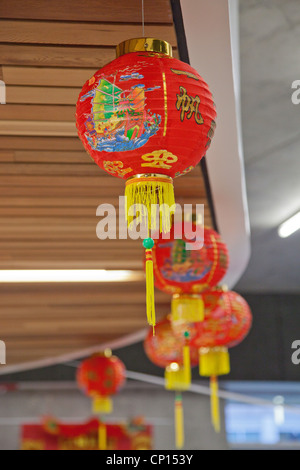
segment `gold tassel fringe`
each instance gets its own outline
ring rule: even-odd
[[[134,220],[147,228],[149,232],[151,230],[166,233],[170,232],[171,226],[171,217],[175,211],[175,203],[173,183],[171,178],[160,175],[156,177],[138,177],[127,180],[125,189],[126,203],[126,208],[125,210],[128,227]],[[130,208],[135,204],[138,211],[139,209],[139,214],[133,216],[130,212]]]
[[[181,394],[177,393],[175,397],[174,413],[175,425],[175,438],[176,448],[178,449],[182,449],[184,444],[184,416],[182,402],[182,398]]]
[[[211,404],[211,414],[212,424],[215,431],[215,432],[219,433],[220,431],[220,413],[219,406],[218,385],[218,380],[216,376],[212,376],[210,379]]]
[[[146,268],[145,266],[146,274],[146,305],[147,319],[148,323],[154,327],[156,323],[155,311],[155,307],[154,284],[153,264],[152,255],[152,249],[146,249]],[[154,335],[154,329],[153,332]]]
[[[99,450],[107,450],[107,433],[106,426],[103,422],[99,422],[98,435],[98,446]]]
[[[174,294],[172,300],[171,308],[172,316],[172,321],[177,322],[199,322],[204,320],[204,304],[203,300],[200,295],[190,295],[186,294],[182,295],[178,294]]]

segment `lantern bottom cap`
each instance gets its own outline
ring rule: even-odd
[[[136,174],[130,177],[126,180],[126,185],[133,183],[132,182],[132,180],[139,179],[143,179],[145,178],[149,180],[149,179],[153,178],[157,179],[168,180],[171,182],[173,181],[172,177],[171,177],[167,175],[156,173],[149,173],[145,174]]]
[[[93,399],[93,405],[92,409],[95,414],[101,413],[105,413],[110,414],[113,410],[113,404],[111,398],[107,396],[95,396]]]
[[[219,346],[221,347],[207,348],[199,348],[199,375],[209,377],[229,374],[230,370],[230,361],[228,349],[225,347]]]
[[[172,300],[171,306],[172,312],[172,322],[200,322],[204,320],[204,303],[200,295],[190,294],[192,295],[184,294],[174,294]]]

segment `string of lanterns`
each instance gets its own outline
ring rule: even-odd
[[[217,376],[228,374],[230,370],[230,362],[228,349],[240,343],[248,333],[251,327],[252,319],[250,308],[244,299],[238,294],[219,286],[227,270],[229,263],[229,257],[226,245],[218,233],[209,228],[204,228],[203,242],[195,249],[187,249],[187,243],[195,240],[188,240],[183,236],[179,240],[176,236],[176,222],[172,228],[170,236],[166,240],[162,237],[155,241],[153,252],[154,272],[154,283],[157,288],[172,295],[171,306],[172,310],[168,318],[163,320],[164,329],[160,326],[151,342],[149,332],[145,344],[145,351],[152,362],[158,363],[158,354],[163,355],[167,350],[170,357],[168,370],[181,370],[181,365],[177,356],[182,347],[182,338],[187,334],[189,338],[189,353],[194,355],[198,350],[199,375],[203,377],[210,377],[212,423],[216,432],[220,432],[220,419]],[[184,224],[189,224],[194,234],[197,223],[193,221],[185,221],[180,223],[181,234]],[[183,443],[183,437],[176,442],[179,448]],[[189,389],[190,379],[185,384],[185,390]],[[171,345],[173,345],[174,356],[172,357]],[[175,422],[176,430],[180,425]]]
[[[177,448],[183,448],[184,442],[182,392],[189,390],[192,378],[191,369],[199,364],[200,377],[210,377],[212,422],[216,432],[220,431],[220,419],[218,395],[218,376],[230,373],[230,363],[228,349],[240,343],[250,331],[252,318],[249,306],[239,294],[226,290],[220,284],[228,268],[229,258],[226,244],[215,230],[204,226],[202,239],[189,239],[185,232],[195,233],[200,224],[192,220],[174,223],[175,203],[173,179],[191,171],[207,153],[214,134],[216,123],[216,112],[213,98],[208,86],[199,73],[187,64],[172,57],[172,47],[164,41],[151,38],[139,38],[126,41],[117,46],[117,58],[96,72],[84,85],[77,101],[76,122],[79,137],[85,148],[97,165],[111,175],[125,180],[126,217],[129,229],[135,224],[141,224],[146,228],[143,243],[145,252],[146,302],[147,320],[150,326],[144,342],[144,349],[149,360],[165,370],[165,389],[175,391],[175,440]],[[77,377],[79,387],[94,400],[94,413],[109,413],[112,409],[111,397],[125,382],[125,367],[119,359],[106,352],[84,360],[78,370]],[[171,314],[156,322],[154,291],[155,287],[171,296]],[[105,449],[105,429],[99,428],[99,448]],[[187,243],[196,243],[191,250],[187,248]]]

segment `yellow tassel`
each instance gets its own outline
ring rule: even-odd
[[[126,205],[125,211],[127,222],[129,227],[133,220],[150,230],[168,233],[171,228],[171,217],[175,211],[175,203],[173,183],[171,178],[164,175],[159,175],[151,176],[141,175],[141,177],[134,177],[127,180],[125,189]],[[137,214],[132,213],[131,207],[135,205],[139,213]]]
[[[98,446],[99,450],[107,450],[107,435],[106,426],[104,423],[100,422],[99,421],[98,436]]]
[[[172,321],[177,322],[199,322],[204,320],[204,304],[203,300],[200,295],[184,295],[174,294],[172,300],[171,308],[172,316]]]
[[[210,377],[211,408],[211,416],[212,422],[215,432],[220,432],[220,414],[219,407],[218,384],[217,376],[228,374],[230,371],[230,360],[228,350],[226,347],[216,347],[212,348],[199,348],[199,372],[201,376]]]
[[[185,344],[183,348],[183,365],[184,379],[184,383],[188,385],[190,385],[191,381],[191,373],[190,354],[190,348],[188,344]]]
[[[156,323],[155,310],[154,282],[153,266],[152,255],[152,249],[146,249],[146,269],[145,267],[146,273],[146,305],[147,319],[148,323],[154,327]],[[154,329],[153,332],[154,335]]]
[[[230,360],[228,350],[226,347],[216,347],[212,348],[199,348],[199,372],[201,376],[209,377],[214,376],[225,375],[230,372]]]
[[[170,365],[166,367],[165,372],[165,388],[169,390],[175,390],[180,391],[189,390],[191,383],[191,377],[190,354],[190,350],[188,345],[183,346],[183,366],[179,366],[179,364],[175,362],[171,363]]]
[[[108,397],[100,396],[96,396],[93,400],[93,412],[94,414],[105,413],[109,414],[113,411],[113,407],[112,400]]]
[[[211,402],[211,417],[214,430],[218,433],[220,432],[220,415],[219,406],[218,385],[218,381],[217,377],[213,376],[210,379]]]
[[[181,394],[176,394],[175,401],[174,409],[175,427],[175,436],[176,448],[178,449],[182,449],[184,444],[184,418]]]

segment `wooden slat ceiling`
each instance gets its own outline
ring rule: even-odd
[[[7,105],[0,105],[0,269],[130,269],[143,271],[141,241],[123,240],[100,241],[96,236],[96,207],[103,202],[118,205],[118,196],[124,194],[124,182],[108,175],[97,167],[85,152],[77,136],[75,126],[75,105],[81,86],[96,70],[115,57],[115,45],[127,38],[141,36],[141,2],[137,0],[84,0],[26,0],[0,0],[0,70],[7,87]],[[7,343],[7,365],[57,356],[121,337],[146,327],[144,280],[135,282],[88,284],[0,284],[0,339]],[[145,0],[145,34],[170,41],[177,55],[175,32],[169,0]],[[186,177],[175,180],[176,201],[180,203],[205,203],[205,224],[212,225],[201,169],[197,168]],[[166,295],[156,291],[158,317],[168,312],[170,300]]]

